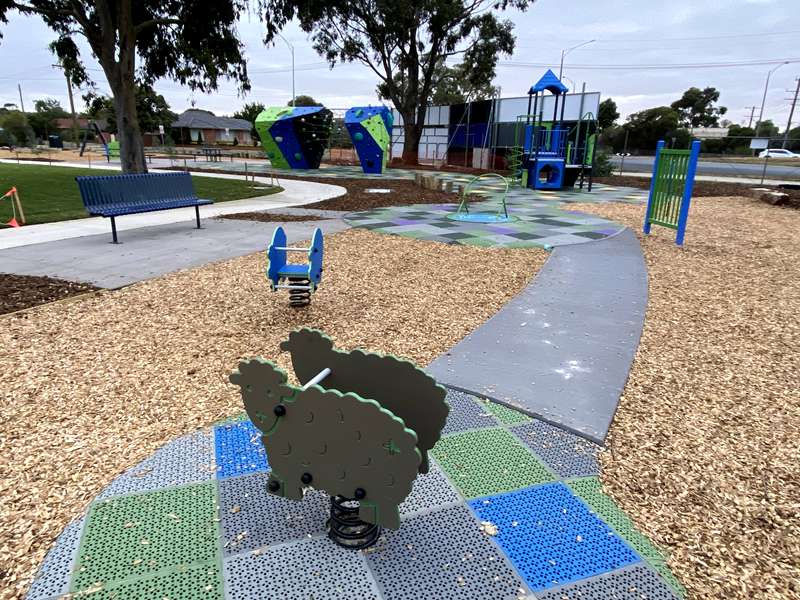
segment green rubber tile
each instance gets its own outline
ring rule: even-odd
[[[514,425],[526,423],[532,421],[531,417],[519,411],[489,400],[481,400],[482,405],[488,412],[492,413],[494,417],[504,425]]]
[[[241,422],[248,420],[247,412],[242,412],[223,419],[214,423],[213,426],[217,426],[224,425]]]
[[[207,563],[173,568],[148,576],[119,581],[106,585],[97,584],[75,596],[95,600],[150,600],[154,599],[185,600],[223,600],[224,596],[222,579],[219,566],[215,563]]]
[[[568,483],[573,492],[581,498],[590,508],[594,512],[616,531],[631,547],[673,587],[674,591],[682,597],[686,595],[685,589],[673,574],[667,565],[665,556],[657,546],[646,536],[639,531],[628,516],[616,504],[611,498],[602,491],[602,485],[598,477],[587,477],[574,480]]]
[[[555,478],[543,464],[511,433],[503,429],[494,428],[463,432],[442,438],[433,449],[432,453],[439,464],[459,490],[467,499],[510,491],[555,480]]]
[[[88,515],[71,588],[73,592],[100,586],[107,587],[115,582],[124,582],[185,569],[198,565],[217,564],[219,560],[216,486],[212,482],[143,494],[117,497],[93,504]]]

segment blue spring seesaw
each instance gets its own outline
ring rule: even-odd
[[[318,287],[322,277],[323,247],[323,235],[320,228],[315,229],[310,246],[306,248],[287,247],[287,236],[282,227],[278,226],[275,230],[267,254],[268,263],[266,275],[270,282],[271,290],[289,289],[290,306],[295,307],[307,306],[311,300],[311,295]],[[287,252],[307,252],[308,262],[304,264],[292,264],[287,262]]]

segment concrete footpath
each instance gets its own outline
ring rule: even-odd
[[[285,179],[279,181],[283,191],[271,195],[224,202],[200,207],[201,219],[226,214],[277,209],[298,206],[332,198],[345,194],[347,189],[334,185]],[[18,229],[0,229],[0,249],[100,234],[106,234],[111,241],[111,227],[109,218],[92,217],[44,224],[28,225]],[[168,210],[123,216],[115,219],[121,242],[127,242],[126,231],[140,228],[177,223],[190,227],[195,218],[194,207]],[[192,176],[232,179],[243,179],[240,175],[197,173]],[[58,167],[86,168],[86,165],[71,163],[57,163]],[[267,186],[271,179],[267,177],[255,177],[255,183]],[[110,165],[103,168],[114,170],[119,166]],[[15,161],[0,161],[10,163]]]
[[[110,234],[75,237],[37,244],[32,244],[0,250],[0,270],[9,273],[46,276],[89,283],[102,288],[116,288],[183,269],[200,266],[208,263],[266,250],[277,223],[222,219],[205,219],[200,221],[203,228],[198,230],[188,223],[181,222],[127,230],[121,244],[111,244]],[[282,224],[291,242],[310,238],[315,227],[320,227],[326,235],[345,229],[349,226],[337,219],[306,222],[292,222]]]
[[[496,400],[557,424],[602,444],[611,422],[641,336],[647,300],[647,272],[638,240],[631,230],[627,229],[616,236],[590,243],[557,247],[543,268],[529,286],[491,318],[431,364],[427,370],[442,383]]]

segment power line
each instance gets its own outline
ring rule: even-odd
[[[717,62],[697,63],[663,64],[578,64],[564,65],[572,69],[599,70],[658,70],[681,69],[698,69],[725,68],[795,63],[800,63],[800,58],[790,58],[788,59],[772,59],[731,62]],[[552,63],[517,62],[513,61],[498,61],[497,67],[513,67],[528,68],[532,67],[549,68],[553,67]]]
[[[793,31],[771,32],[749,33],[742,33],[728,34],[716,36],[669,37],[661,38],[652,37],[644,38],[616,38],[612,40],[606,40],[598,39],[598,43],[616,42],[620,41],[629,42],[638,42],[645,43],[665,41],[683,41],[704,40],[735,39],[745,37],[772,37],[786,35],[793,35],[800,34],[800,30],[791,30]]]

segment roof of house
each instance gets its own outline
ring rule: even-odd
[[[225,129],[234,130],[243,130],[250,131],[253,125],[247,120],[228,117],[223,117],[217,116],[209,111],[198,109],[189,109],[180,114],[177,120],[171,125],[174,128],[211,129],[221,130]]]
[[[70,116],[66,118],[59,118],[55,119],[55,125],[57,129],[69,129],[73,127],[73,120]],[[87,128],[89,125],[89,119],[82,117],[78,117],[78,124],[80,128]]]

